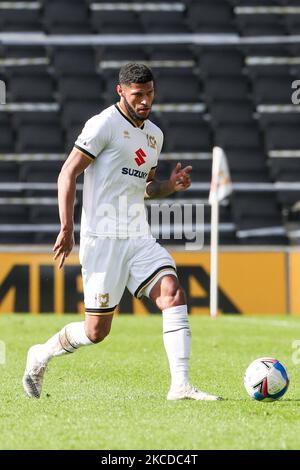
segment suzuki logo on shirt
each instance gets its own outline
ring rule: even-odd
[[[137,158],[135,158],[136,164],[137,162],[138,166],[140,166],[145,163],[145,159],[143,158],[147,157],[147,156],[141,147],[140,149],[138,149],[135,153],[137,156]]]

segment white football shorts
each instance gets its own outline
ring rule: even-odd
[[[85,310],[87,314],[97,315],[110,314],[114,311],[121,299],[126,286],[133,295],[138,298],[145,296],[149,297],[150,290],[159,279],[166,274],[171,274],[177,276],[175,263],[169,252],[152,238],[136,238],[122,239],[102,238],[94,236],[81,236],[79,257],[82,268]]]

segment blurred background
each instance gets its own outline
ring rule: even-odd
[[[151,67],[156,78],[156,97],[151,119],[164,130],[165,141],[157,173],[159,179],[167,178],[177,161],[193,165],[193,183],[189,191],[172,196],[180,202],[205,202],[205,250],[192,256],[180,251],[184,241],[174,239],[161,241],[174,249],[194,313],[207,313],[209,277],[208,251],[210,238],[210,208],[207,202],[210,185],[213,146],[218,145],[225,150],[233,183],[233,193],[220,207],[219,237],[221,246],[220,309],[225,312],[266,313],[300,313],[300,302],[297,285],[300,273],[300,257],[297,249],[300,239],[300,91],[300,0],[200,0],[125,2],[94,0],[40,0],[16,2],[12,1],[0,2],[0,79],[6,83],[6,104],[0,105],[0,241],[2,249],[0,277],[0,311],[81,311],[80,268],[76,260],[66,267],[63,282],[53,267],[50,256],[42,259],[41,253],[49,253],[59,230],[56,182],[60,168],[87,119],[118,100],[115,88],[120,66],[129,61],[143,62]],[[127,298],[120,311],[149,311],[150,307]],[[78,243],[82,182],[80,178],[75,209],[76,239]]]

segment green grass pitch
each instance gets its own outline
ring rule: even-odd
[[[0,400],[1,429],[0,438],[0,449],[136,449],[153,450],[180,449],[299,449],[300,395],[300,365],[293,364],[293,341],[300,338],[300,319],[285,317],[257,317],[223,316],[213,320],[207,317],[191,316],[192,340],[192,355],[190,363],[191,382],[198,387],[211,393],[221,394],[226,400],[222,402],[166,401],[169,382],[169,370],[162,342],[161,317],[157,315],[147,317],[127,315],[120,315],[115,318],[110,336],[101,344],[81,349],[74,354],[54,359],[46,372],[42,397],[39,401],[25,398],[21,384],[27,348],[31,345],[46,340],[66,323],[84,319],[77,315],[34,315],[0,315],[0,339],[6,343],[6,363],[0,366],[1,387]],[[255,402],[248,397],[243,386],[243,374],[249,363],[256,358],[265,355],[275,356],[287,366],[291,381],[288,391],[281,401],[270,403]]]

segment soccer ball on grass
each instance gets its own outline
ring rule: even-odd
[[[245,373],[244,380],[244,384],[248,394],[255,400],[264,401],[273,401],[277,400],[283,396],[287,390],[289,385],[289,379],[287,371],[281,362],[276,359],[268,357],[265,357],[254,360],[248,367]]]

